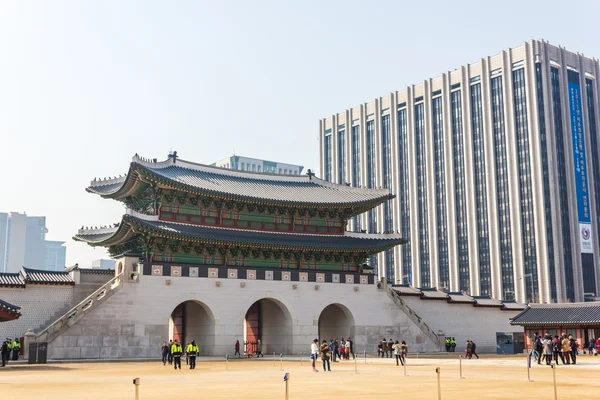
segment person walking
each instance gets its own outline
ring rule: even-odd
[[[348,339],[349,345],[350,354],[351,354],[354,360],[356,357],[354,351],[354,344],[353,340],[349,337]]]
[[[540,365],[543,357],[543,347],[542,340],[541,336],[536,336],[536,337],[534,345],[535,352],[537,356],[537,364]]]
[[[471,345],[471,356],[475,356],[478,360],[480,358],[476,352],[476,344],[472,341],[470,341]]]
[[[471,349],[472,351],[471,343],[468,339],[466,342],[466,353],[465,358],[470,359],[471,359]]]
[[[350,360],[350,350],[351,346],[350,341],[349,339],[346,340],[345,349],[345,356],[346,360]]]
[[[556,364],[558,365],[558,361],[559,355],[563,364],[565,364],[564,358],[561,349],[562,351],[562,345],[561,341],[558,336],[556,334],[552,340],[553,356],[553,357]]]
[[[401,364],[399,364],[402,354],[402,348],[398,341],[397,341],[393,344],[393,348],[396,361],[396,365],[398,366]]]
[[[171,353],[173,360],[174,367],[175,371],[179,366],[180,371],[181,369],[181,356],[183,351],[182,347],[178,342],[176,339],[171,347]]]
[[[335,340],[334,338],[334,342],[333,347],[334,345],[333,354],[333,361],[335,362],[339,362],[339,358],[341,357],[340,352],[340,345],[336,338]]]
[[[169,351],[168,358],[168,364],[171,365],[173,364],[173,358],[172,349],[174,342],[173,344],[173,340],[170,340],[168,346]]]
[[[578,349],[579,345],[577,341],[577,340],[574,339],[572,335],[568,335],[570,336],[568,337],[571,349],[570,355],[572,364],[576,364],[576,360],[578,353]]]
[[[196,344],[194,340],[192,340],[190,344],[188,344],[186,351],[186,352],[189,356],[190,362],[190,369],[195,369],[196,363],[196,358],[199,352],[199,348]]]
[[[381,342],[382,358],[387,357],[387,342],[385,338],[383,338]]]
[[[323,371],[331,371],[330,366],[330,358],[329,354],[330,350],[326,340],[323,340],[323,341],[320,347],[321,358],[323,366]]]
[[[236,342],[234,346],[235,354],[234,352],[234,357],[240,358],[240,345],[239,340],[236,340]]]
[[[257,340],[256,351],[256,356],[257,358],[261,356],[264,358],[264,355],[262,353],[262,344],[260,339]]]
[[[570,364],[570,356],[571,348],[569,340],[566,334],[563,334],[563,338],[561,343],[562,345],[562,353],[566,364]]]
[[[551,365],[553,353],[552,339],[550,335],[546,335],[542,341],[543,347],[543,353],[546,363],[546,365]]]
[[[167,360],[170,353],[170,349],[166,342],[163,342],[162,349],[161,347],[162,359],[163,365],[166,366]]]
[[[12,343],[12,359],[13,361],[17,361],[19,358],[20,345],[20,341],[19,338],[15,338],[15,339]]]
[[[406,363],[406,358],[408,350],[408,347],[405,341],[402,341],[401,344],[401,352],[402,352],[400,360],[401,363],[404,367],[405,361]]]
[[[388,341],[388,350],[389,358],[393,358],[393,348],[394,342],[392,338],[391,337]]]
[[[594,354],[596,347],[596,342],[594,338],[591,338],[589,341],[588,346],[588,350],[590,355],[594,355]]]
[[[312,366],[313,372],[319,372],[316,368],[316,360],[318,356],[319,348],[318,343],[318,339],[314,339],[311,344],[311,353],[310,357],[312,361]]]

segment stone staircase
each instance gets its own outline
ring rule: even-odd
[[[110,280],[69,310],[54,320],[54,322],[35,335],[35,342],[44,342],[49,343],[65,332],[78,321],[105,301],[118,291],[123,286],[123,273]]]
[[[406,304],[399,294],[384,282],[381,282],[388,296],[421,330],[432,342],[436,344],[437,351],[444,351],[444,337],[439,335],[427,325],[419,315]]]

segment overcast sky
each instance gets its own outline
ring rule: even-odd
[[[590,56],[600,57],[599,22],[599,1],[323,1],[108,1],[46,1],[2,0],[0,10],[0,210],[47,216],[48,239],[67,241],[67,263],[87,266],[95,259],[107,256],[104,249],[94,249],[70,239],[82,225],[106,225],[119,221],[124,209],[120,203],[84,192],[91,179],[125,173],[134,153],[163,160],[172,149],[185,159],[207,164],[235,154],[299,164],[318,170],[318,120],[447,71],[531,39],[542,38]]]

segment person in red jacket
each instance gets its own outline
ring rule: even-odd
[[[235,352],[234,356],[240,357],[240,345],[239,340],[236,340],[235,347]]]

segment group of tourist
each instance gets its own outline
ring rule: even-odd
[[[13,342],[10,338],[6,338],[6,339],[2,344],[0,349],[2,362],[1,367],[5,367],[7,363],[11,360],[11,354],[13,362],[14,361],[18,360],[19,356],[20,346],[20,342],[18,338],[15,338]]]
[[[456,345],[457,343],[455,338],[453,337],[446,337],[445,340],[445,347],[447,352],[455,352]]]
[[[595,338],[591,338],[588,344],[588,350],[590,355],[598,355],[600,348],[600,338],[599,338],[596,340]]]
[[[576,364],[579,345],[577,340],[571,335],[564,333],[560,336],[556,335],[553,337],[548,332],[546,335],[542,336],[535,332],[532,355],[537,360],[537,364],[541,365],[541,361],[545,361],[546,365],[551,365],[553,359],[557,365],[559,358],[563,364]]]
[[[176,340],[170,340],[169,343],[164,342],[161,349],[163,365],[174,365],[174,369],[181,369],[181,357],[184,353],[184,350],[181,344]],[[189,369],[195,369],[196,365],[196,358],[199,353],[199,348],[193,340],[185,346],[186,365],[189,365]]]
[[[471,360],[474,355],[478,360],[480,358],[476,352],[476,345],[473,341],[469,340],[467,340],[466,343],[466,358]],[[456,344],[454,344],[454,346],[455,348]]]

